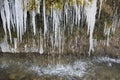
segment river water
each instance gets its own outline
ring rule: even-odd
[[[20,53],[22,54],[1,54],[0,57],[0,80],[120,80],[120,59],[112,58],[105,56],[106,57],[101,56],[97,57],[81,58],[80,56],[66,55],[48,55],[30,54],[24,54]]]

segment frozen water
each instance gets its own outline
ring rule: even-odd
[[[97,0],[93,0],[91,4],[85,7],[85,11],[86,17],[87,21],[86,19],[88,26],[88,32],[90,36],[89,39],[89,43],[90,45],[89,44],[90,48],[89,46],[89,52],[88,52],[90,56],[91,51],[94,51],[93,40],[93,34],[96,20],[97,6]]]

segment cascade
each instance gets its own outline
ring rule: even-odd
[[[96,22],[102,19],[104,20],[104,29],[103,33],[107,38],[107,45],[109,45],[111,30],[114,34],[116,29],[120,24],[119,14],[118,16],[119,11],[117,7],[116,7],[112,16],[110,15],[111,20],[111,25],[108,25],[107,19],[103,19],[101,16],[105,14],[105,16],[107,12],[104,11],[102,12],[104,4],[108,2],[106,1],[100,0],[75,0],[67,1],[62,0],[58,1],[50,0],[1,0],[0,3],[0,12],[2,23],[2,27],[4,31],[4,39],[0,41],[0,46],[2,50],[2,52],[38,52],[42,54],[43,53],[62,53],[66,52],[77,51],[75,47],[78,47],[77,50],[81,44],[80,39],[82,35],[80,34],[84,34],[88,32],[89,40],[88,44],[89,48],[88,52],[89,54],[94,51],[95,44],[94,41],[94,35],[95,27],[100,24]],[[85,32],[81,33],[83,29],[82,28],[86,29],[87,26],[87,32]],[[97,4],[98,2],[99,1],[100,4]],[[75,49],[73,50],[69,51],[71,50],[69,49]],[[98,19],[96,18],[98,15]],[[20,45],[20,50],[19,48]],[[7,50],[4,49],[6,48]]]

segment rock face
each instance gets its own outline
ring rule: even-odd
[[[31,2],[31,0],[26,0],[23,2],[19,0],[14,0],[15,2],[7,0],[1,0],[0,3],[0,15],[1,13],[0,22],[0,51],[3,52],[19,52],[17,53],[24,52],[35,52],[50,54],[48,53],[55,54],[86,54],[90,53],[99,54],[110,54],[119,56],[120,54],[120,31],[119,33],[120,27],[120,1],[118,0],[94,0],[82,3],[78,3],[77,0],[75,0],[74,4],[69,3],[71,2],[56,2],[52,5],[49,4],[47,0],[45,1],[47,2],[36,0],[36,2]],[[48,9],[48,5],[52,6],[50,7],[52,8]],[[54,4],[59,4],[60,3],[60,7]]]
[[[100,40],[102,41],[98,42],[98,46],[97,44],[95,51],[96,49],[95,53],[97,54],[97,53],[101,54],[110,55],[116,57],[120,57],[120,31],[119,33],[120,28],[120,27],[118,28],[117,29],[114,35],[112,36],[111,37],[109,42],[109,46],[105,45],[106,40],[105,42],[105,40]]]

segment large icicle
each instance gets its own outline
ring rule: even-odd
[[[46,14],[46,9],[45,4],[45,0],[43,0],[43,10],[44,22],[44,38],[47,31],[47,27]]]
[[[89,44],[89,50],[88,54],[90,55],[91,51],[94,51],[93,44],[93,35],[95,23],[96,17],[97,4],[96,6],[97,2],[97,0],[93,0],[92,3],[85,7],[86,21],[87,19],[88,28],[88,32],[90,35],[89,40],[90,38],[89,42],[90,46]]]
[[[10,25],[10,9],[8,0],[4,0],[4,9],[6,17],[7,26],[9,33],[10,41],[12,42],[11,30]]]
[[[24,17],[23,13],[22,0],[15,0],[15,10],[16,20],[17,34],[18,40],[22,41],[22,36],[24,32],[23,23],[23,17]]]
[[[59,23],[58,25],[59,21],[58,15],[56,10],[53,10],[53,31],[55,35],[54,40],[55,38],[55,43],[54,43],[57,48],[58,46],[58,31]]]
[[[36,34],[36,28],[35,17],[36,15],[34,9],[31,14],[32,18],[32,23],[34,35]]]
[[[60,24],[61,14],[58,10],[54,9],[53,10],[53,26],[54,38],[55,44],[54,42],[54,47],[57,47],[59,51],[60,53],[61,51],[61,45],[62,47],[61,40],[61,35]]]
[[[77,24],[79,27],[80,23],[81,16],[80,9],[80,5],[76,3],[78,2],[74,1],[76,2],[74,7],[75,7],[76,16],[75,19],[76,17],[75,24]]]
[[[27,16],[27,8],[26,10],[27,4],[27,0],[24,0],[24,13],[23,11],[24,17],[23,16],[24,20],[24,30],[25,28],[24,32],[26,32],[27,26],[26,28]]]

